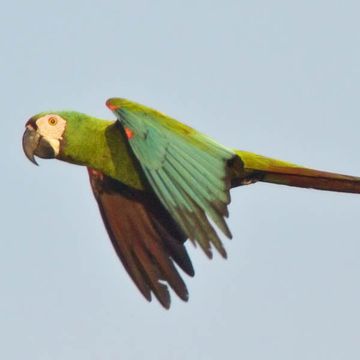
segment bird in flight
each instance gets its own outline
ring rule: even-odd
[[[170,308],[169,286],[184,301],[188,301],[188,291],[176,265],[188,275],[193,276],[194,270],[184,244],[187,239],[200,247],[210,259],[213,247],[226,259],[226,252],[217,232],[219,230],[230,239],[232,236],[225,219],[228,215],[228,206],[230,202],[230,188],[260,182],[341,192],[360,193],[360,178],[305,168],[294,164],[223,146],[205,135],[164,114],[146,106],[121,98],[110,98],[105,104],[114,113],[116,120],[104,120],[73,111],[45,112],[36,115],[27,120],[22,142],[24,152],[29,160],[36,164],[35,156],[46,159],[52,158],[87,167],[90,183],[105,226],[117,255],[136,286],[147,300],[151,301],[152,293],[165,308]]]

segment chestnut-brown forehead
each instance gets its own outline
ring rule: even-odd
[[[37,126],[36,122],[38,118],[34,116],[32,117],[26,122],[25,126],[30,126],[35,130],[37,130]]]

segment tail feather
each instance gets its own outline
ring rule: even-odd
[[[360,177],[351,176],[328,172],[311,169],[303,167],[293,164],[244,151],[236,150],[236,153],[239,157],[241,161],[241,170],[233,166],[232,186],[237,186],[248,183],[259,181],[298,187],[307,188],[312,188],[322,190],[353,193],[360,193]]]

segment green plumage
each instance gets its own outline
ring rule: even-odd
[[[141,179],[141,175],[137,170],[136,160],[129,148],[127,140],[124,131],[113,121],[103,120],[80,113],[74,112],[58,112],[57,114],[68,120],[64,135],[59,159],[65,161],[80,165],[84,165],[100,171],[130,187],[140,190],[144,190],[144,185]]]
[[[227,170],[227,162],[235,156],[233,152],[207,137],[180,123],[173,119],[166,118],[163,114],[141,105],[119,99],[111,100],[107,103],[114,108],[114,113],[125,128],[130,129],[133,135],[128,141],[154,191],[190,239],[198,242],[207,255],[211,257],[211,242],[224,257],[225,251],[216,233],[209,222],[208,216],[228,237],[232,237],[224,219],[227,214],[227,207],[229,200],[230,179]]]
[[[360,178],[314,170],[247,152],[227,148],[189,127],[153,109],[124,99],[115,98],[106,102],[117,118],[113,121],[102,120],[76,112],[46,112],[34,116],[27,122],[23,140],[24,152],[31,161],[35,163],[34,155],[45,158],[53,158],[87,167],[93,192],[98,203],[104,223],[117,254],[139,290],[149,301],[153,293],[165,308],[170,306],[169,285],[183,301],[188,299],[187,289],[174,263],[191,276],[195,273],[184,245],[187,238],[202,248],[208,257],[212,257],[212,245],[225,257],[226,252],[212,223],[227,236],[232,237],[225,220],[228,215],[228,205],[230,201],[230,188],[261,181],[300,187],[308,187],[325,190],[360,193]]]

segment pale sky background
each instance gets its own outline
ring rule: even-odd
[[[22,153],[21,140],[25,121],[36,112],[52,109],[72,109],[111,119],[112,115],[103,104],[108,97],[126,97],[157,108],[212,136],[224,144],[326,170],[360,175],[360,46],[360,1],[259,1],[121,1],[14,1],[3,2],[0,13],[0,90],[2,102],[1,165],[0,312],[0,359],[77,359],[132,359],[163,360],[188,359],[305,360],[360,359],[360,353],[360,196],[290,188],[267,184],[258,184],[233,191],[229,224],[235,237],[232,241],[224,240],[230,257],[226,262],[218,256],[212,261],[188,244],[196,271],[195,279],[186,277],[191,300],[185,304],[174,297],[171,311],[164,311],[157,302],[147,303],[131,282],[117,258],[105,231],[89,186],[85,169],[54,161],[40,161],[40,168],[33,166]]]

